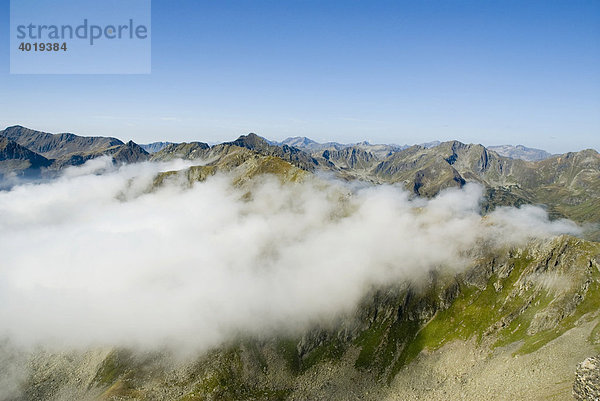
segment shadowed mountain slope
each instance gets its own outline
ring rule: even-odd
[[[50,166],[52,162],[44,157],[22,146],[15,142],[3,137],[0,137],[0,176],[8,174],[25,175],[23,176],[34,175],[40,175],[41,169]]]
[[[32,130],[21,126],[11,126],[0,132],[0,135],[12,140],[25,147],[50,159],[55,159],[75,153],[81,153],[98,152],[124,143],[121,140],[109,137],[84,137],[69,133],[54,134]]]
[[[80,165],[91,159],[105,155],[111,156],[116,163],[131,163],[149,160],[149,153],[131,140],[126,144],[116,138],[102,137],[84,137],[73,134],[52,134],[33,130],[18,126],[12,126],[0,132],[0,138],[7,138],[32,152],[36,152],[49,161],[44,167],[49,167],[49,170],[59,170],[66,167]],[[34,162],[32,169],[39,168]]]

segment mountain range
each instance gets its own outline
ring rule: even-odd
[[[150,160],[162,161],[182,158],[191,160],[199,158],[210,160],[209,165],[219,166],[222,155],[231,153],[233,147],[248,149],[262,156],[275,156],[305,171],[322,171],[331,173],[345,180],[361,180],[377,184],[401,184],[416,195],[431,197],[448,187],[460,187],[469,182],[478,182],[485,187],[484,211],[490,211],[499,206],[519,206],[525,204],[537,204],[545,206],[553,218],[566,217],[578,222],[600,223],[600,211],[597,200],[600,195],[600,155],[593,149],[553,156],[543,160],[532,162],[505,157],[480,145],[464,144],[457,141],[444,142],[429,148],[419,145],[401,149],[379,145],[359,144],[336,147],[332,145],[309,152],[290,145],[274,145],[254,134],[248,134],[236,140],[211,147],[204,143],[171,145],[152,155]],[[314,149],[314,144],[309,143],[309,147]]]
[[[21,126],[12,126],[0,131],[0,137],[9,149],[24,149],[28,151],[4,152],[0,155],[0,163],[6,166],[10,164],[12,168],[3,168],[0,173],[5,176],[10,175],[31,178],[48,177],[55,176],[57,171],[66,167],[80,165],[93,158],[105,155],[109,155],[117,162],[127,163],[143,161],[149,159],[149,154],[138,145],[131,141],[124,143],[118,139],[110,137],[84,137],[69,133],[54,134],[32,130]]]
[[[567,218],[582,224],[586,230],[580,238],[567,235],[533,240],[520,246],[491,250],[484,245],[470,251],[472,263],[459,273],[438,268],[431,271],[423,283],[397,282],[371,289],[357,309],[327,325],[317,325],[301,334],[275,333],[259,338],[244,336],[191,359],[182,360],[162,352],[142,352],[121,347],[65,352],[46,351],[29,355],[14,354],[0,342],[0,360],[22,360],[27,369],[27,379],[21,384],[23,395],[10,400],[98,399],[103,400],[297,400],[360,399],[364,400],[453,399],[586,399],[600,393],[600,365],[588,358],[600,353],[600,155],[593,149],[556,155],[520,146],[487,147],[450,141],[408,146],[390,145],[318,143],[302,136],[278,142],[269,141],[253,133],[213,146],[203,142],[139,144],[108,137],[82,137],[72,134],[48,134],[17,126],[0,131],[0,175],[49,180],[66,167],[78,165],[98,156],[111,156],[115,163],[164,162],[180,158],[191,162],[191,167],[156,174],[148,191],[153,192],[171,180],[191,187],[222,171],[231,174],[234,184],[251,194],[254,178],[267,173],[285,183],[300,182],[313,175],[370,185],[389,184],[403,187],[415,198],[432,198],[447,188],[460,188],[473,181],[485,188],[480,211],[484,215],[502,206],[542,205],[552,219]]]
[[[486,191],[483,209],[488,212],[499,206],[517,206],[525,204],[540,204],[547,208],[553,218],[566,217],[578,222],[600,223],[600,210],[595,202],[600,195],[600,155],[593,149],[550,156],[545,152],[542,160],[530,161],[514,157],[525,152],[526,158],[541,158],[539,151],[520,146],[514,147],[507,146],[487,148],[481,145],[463,143],[456,141],[438,142],[409,146],[370,144],[366,142],[345,145],[333,142],[321,144],[304,137],[289,138],[281,142],[269,141],[255,134],[242,135],[237,140],[211,146],[203,142],[180,143],[163,142],[139,146],[131,141],[125,143],[113,137],[84,137],[71,134],[53,134],[36,131],[19,126],[13,126],[1,131],[0,174],[5,176],[40,177],[53,177],[62,168],[79,165],[90,159],[105,155],[111,156],[116,164],[146,161],[164,161],[178,158],[190,160],[205,159],[218,166],[224,157],[230,165],[243,163],[242,159],[232,162],[231,155],[238,148],[247,149],[262,157],[267,156],[278,158],[308,172],[321,171],[331,173],[344,180],[360,180],[376,184],[401,184],[416,195],[431,197],[448,187],[460,187],[469,182],[477,182],[483,185]],[[492,148],[513,156],[503,156]],[[153,151],[149,154],[144,147]]]

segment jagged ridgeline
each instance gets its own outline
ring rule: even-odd
[[[236,168],[251,157],[258,158],[268,156],[279,159],[307,172],[327,172],[345,180],[358,180],[379,184],[384,183],[401,184],[416,195],[430,197],[449,187],[460,187],[469,182],[480,182],[486,189],[483,211],[488,212],[499,206],[519,206],[525,204],[544,205],[553,218],[565,217],[578,222],[600,223],[600,210],[597,206],[597,200],[600,196],[600,155],[593,149],[551,156],[534,162],[501,156],[481,145],[468,145],[455,141],[411,146],[358,144],[344,145],[336,143],[319,144],[306,138],[291,138],[281,143],[270,142],[254,134],[242,136],[235,141],[212,146],[199,142],[177,144],[164,142],[140,146],[131,141],[126,144],[113,137],[83,137],[72,134],[49,134],[14,125],[1,132],[0,174],[4,176],[55,176],[56,172],[66,167],[83,164],[87,160],[106,155],[111,156],[116,163],[129,163],[145,161],[165,161],[180,158],[189,160],[204,159],[203,165],[220,165],[226,169]],[[154,152],[149,154],[143,147]],[[599,239],[597,231],[594,238]]]
[[[254,134],[250,134],[235,141],[214,146],[196,142],[170,145],[152,155],[151,160],[161,161],[183,158],[187,159],[204,158],[209,161],[208,165],[216,167],[219,163],[227,170],[238,167],[252,155],[256,158],[267,156],[276,157],[308,172],[322,171],[329,172],[344,180],[360,180],[376,184],[400,184],[417,196],[432,197],[445,188],[461,187],[468,182],[477,182],[486,187],[481,211],[488,212],[499,206],[520,206],[526,204],[543,205],[552,218],[568,218],[580,223],[600,223],[600,211],[598,200],[600,196],[600,155],[593,149],[553,156],[534,162],[504,157],[479,145],[468,145],[455,141],[441,143],[433,147],[416,146],[404,147],[393,145],[373,145],[362,143],[353,145],[327,144],[317,144],[306,139],[286,142],[306,146],[305,150],[284,144],[280,146],[270,143]],[[600,239],[600,231],[592,226],[587,237],[596,240]],[[243,149],[252,151],[243,156]]]
[[[0,180],[13,177],[31,179],[52,178],[57,176],[59,170],[67,167],[81,165],[91,159],[106,155],[111,156],[116,163],[130,163],[148,160],[150,154],[132,141],[124,143],[118,139],[110,137],[84,137],[69,133],[53,134],[33,130],[20,126],[11,126],[0,132]]]
[[[393,184],[404,186],[415,197],[433,198],[443,190],[476,181],[485,188],[480,212],[487,215],[501,206],[543,205],[553,219],[565,217],[589,225],[582,238],[565,235],[534,240],[515,246],[473,248],[465,255],[470,262],[459,271],[438,265],[421,280],[398,281],[371,288],[357,307],[326,324],[317,324],[301,332],[282,330],[259,336],[241,334],[223,344],[199,355],[177,356],[168,349],[162,351],[107,347],[67,351],[40,350],[33,352],[13,348],[10,343],[0,343],[0,394],[2,400],[350,400],[466,399],[470,400],[541,399],[571,399],[577,364],[600,352],[600,248],[597,225],[600,221],[600,155],[592,149],[529,161],[505,157],[480,145],[467,145],[456,141],[407,147],[390,145],[320,143],[297,137],[277,144],[251,134],[212,147],[203,142],[146,144],[149,153],[135,143],[101,137],[87,138],[69,134],[47,134],[14,126],[0,133],[0,172],[7,177],[40,177],[100,156],[111,156],[116,163],[186,161],[192,166],[177,170],[161,172],[152,178],[149,193],[171,186],[193,187],[224,173],[232,177],[232,185],[251,193],[257,177],[273,176],[284,185],[294,185],[321,175],[368,185]],[[577,377],[574,394],[592,394],[582,374]]]

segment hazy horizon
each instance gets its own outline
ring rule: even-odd
[[[194,142],[204,142],[213,145],[233,141],[241,136],[253,133],[260,136],[269,141],[283,142],[288,139],[301,138],[306,138],[321,144],[330,143],[336,143],[344,145],[351,145],[367,141],[371,145],[383,144],[387,145],[410,146],[427,144],[435,141],[444,142],[456,140],[461,141],[455,138],[446,139],[444,140],[433,138],[415,143],[376,142],[366,139],[352,142],[343,140],[339,141],[331,140],[317,140],[313,137],[302,135],[292,136],[280,138],[273,138],[264,136],[257,132],[249,131],[230,138],[225,138],[219,141],[208,141],[201,138],[194,138],[182,140],[168,139],[159,139],[154,141],[146,142],[138,141],[132,138],[112,136],[126,143],[131,140],[140,145],[148,145],[153,143],[166,142],[173,143]],[[514,146],[524,146],[527,148],[547,151],[552,154],[561,154],[569,152],[575,152],[587,149],[592,149],[598,152],[600,147],[594,147],[590,146],[556,152],[553,152],[541,146],[531,145],[525,145],[522,143],[485,143],[481,142],[462,142],[468,144],[479,144],[485,146],[486,148],[505,145]],[[50,132],[47,130],[35,128],[21,124],[11,124],[3,128],[8,128],[14,126],[20,126],[42,132],[57,134],[69,133],[81,136],[96,136],[78,132]],[[108,135],[98,135],[101,136],[110,136]]]

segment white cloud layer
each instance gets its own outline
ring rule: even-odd
[[[173,185],[147,193],[156,172],[186,167],[180,160],[169,165],[146,163],[113,168],[108,159],[98,159],[78,168],[68,169],[61,179],[38,185],[22,185],[0,194],[0,336],[7,335],[15,342],[26,345],[39,343],[75,346],[106,345],[183,345],[204,348],[216,345],[239,332],[257,334],[276,329],[300,329],[313,322],[351,310],[371,286],[414,278],[441,264],[458,269],[468,264],[462,255],[482,240],[500,245],[521,242],[530,237],[579,232],[571,222],[551,222],[540,208],[502,209],[483,219],[477,213],[482,188],[469,184],[462,190],[448,190],[432,200],[410,200],[407,192],[395,187],[383,186],[353,189],[336,182],[316,180],[282,186],[276,179],[265,178],[256,182],[250,198],[241,189],[232,187],[230,177],[221,174],[187,189]]]

